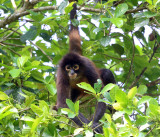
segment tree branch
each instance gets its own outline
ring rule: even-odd
[[[125,79],[122,85],[126,82],[126,85],[127,85],[131,75],[131,73],[133,68],[133,61],[134,61],[134,57],[135,57],[135,43],[134,43],[133,34],[132,34],[133,50],[132,49],[133,53],[132,54],[131,64],[130,64],[129,72],[127,78]],[[127,82],[126,81],[127,81]]]
[[[133,82],[129,88],[131,88],[135,86],[135,85],[139,80],[147,69],[147,67],[145,67],[142,71],[139,76],[138,75],[135,81],[133,81]],[[150,63],[155,53],[158,48],[159,46],[160,48],[160,44],[157,42],[156,41],[157,45],[158,46],[154,47],[153,52],[149,60],[149,64]]]
[[[17,18],[24,16],[24,15],[28,15],[29,13],[29,12],[25,10],[33,9],[33,8],[37,3],[41,1],[42,0],[33,0],[30,2],[27,0],[25,1],[24,2],[23,7],[22,7],[18,10],[15,11],[15,13],[11,14],[6,18],[0,21],[0,28],[4,28],[7,24],[11,24],[10,23],[15,21],[19,19]]]
[[[160,78],[147,84],[145,85],[148,87],[154,86],[155,85],[160,84]]]
[[[30,12],[29,11],[25,11],[29,9],[30,10],[34,12],[38,12],[48,10],[58,10],[58,6],[49,6],[37,8],[36,9],[32,9],[34,5],[38,3],[40,1],[38,0],[34,0],[31,4],[31,2],[26,3],[28,2],[25,3],[23,7],[18,10],[14,13],[9,15],[8,17],[3,19],[3,20],[0,21],[0,28],[4,28],[6,25],[11,23],[19,19],[20,17],[30,14]],[[107,10],[103,9],[104,10],[100,9],[88,8],[82,7],[78,7],[77,9],[82,11],[91,12],[101,13],[102,12],[107,12]],[[147,8],[145,7],[140,7],[140,8],[129,10],[124,14],[127,14],[134,13],[138,11],[141,11]]]

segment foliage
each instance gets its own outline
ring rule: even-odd
[[[52,109],[56,102],[56,89],[55,82],[56,76],[55,74],[59,60],[68,52],[69,14],[72,8],[72,3],[68,5],[68,1],[63,1],[57,6],[59,1],[19,0],[1,0],[0,3],[0,88],[0,136],[9,137],[18,136],[22,137],[33,136],[47,137],[74,136],[80,137],[85,136],[93,136],[93,132],[90,127],[92,123],[80,128],[73,124],[70,119],[78,115],[79,108],[84,114],[89,113],[94,114],[95,108],[91,102],[92,107],[88,107],[89,103],[83,104],[83,100],[74,103],[67,99],[68,108],[62,109],[57,112]],[[73,24],[79,24],[82,42],[83,55],[94,61],[98,68],[109,68],[115,75],[117,85],[111,84],[107,85],[101,91],[101,83],[100,81],[93,87],[85,83],[80,83],[79,86],[83,88],[97,100],[105,102],[113,107],[116,111],[113,115],[107,111],[99,123],[103,125],[103,134],[95,134],[95,137],[127,137],[131,136],[138,137],[147,137],[158,136],[160,133],[160,108],[159,104],[160,86],[160,36],[159,32],[160,22],[160,0],[108,0],[97,3],[86,0],[79,0],[78,3],[78,20],[74,20]]]

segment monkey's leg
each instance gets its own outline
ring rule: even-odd
[[[78,117],[76,117],[72,119],[78,126],[82,127],[84,123],[87,124],[90,122],[87,118],[84,117],[82,113],[79,112],[79,113]]]
[[[106,104],[103,102],[98,102],[96,109],[96,111],[94,115],[93,120],[94,120],[93,123],[98,123],[99,121],[103,116],[105,112],[107,107],[106,108]]]
[[[78,117],[76,117],[72,119],[78,126],[83,127],[83,124],[88,124],[91,122],[89,120],[84,117],[82,113],[79,113]],[[93,126],[91,127],[98,133],[103,133],[102,128],[103,127],[99,126],[99,123],[93,123]],[[94,128],[95,128],[96,129],[94,129]]]

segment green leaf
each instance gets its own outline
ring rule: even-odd
[[[28,107],[29,107],[31,103],[35,100],[35,96],[31,95],[32,96],[27,96],[25,102],[25,106]]]
[[[35,26],[31,26],[30,30],[20,37],[20,39],[24,44],[26,41],[27,40],[31,40],[35,39],[35,38],[37,35],[37,28]]]
[[[53,97],[57,92],[57,91],[55,87],[54,88],[53,84],[47,84],[46,86],[49,91],[49,92]]]
[[[85,133],[86,137],[93,137],[93,131],[91,130],[86,130]]]
[[[37,106],[33,104],[31,104],[31,108],[33,112],[34,112],[40,116],[43,114],[43,110]]]
[[[95,137],[104,137],[102,134],[96,134]],[[107,137],[105,136],[105,137]]]
[[[153,98],[149,96],[144,96],[139,100],[138,105],[138,106],[144,103],[148,102]]]
[[[104,94],[106,92],[107,92],[116,86],[115,84],[110,83],[108,84],[102,89],[101,93]]]
[[[12,116],[14,112],[16,114],[17,113],[18,115],[18,110],[15,108],[11,108],[14,107],[10,105],[8,106],[2,109],[4,110],[2,111],[0,116],[0,120],[12,114]]]
[[[123,105],[123,107],[126,107],[128,103],[128,99],[126,93],[123,91],[119,89],[119,90],[116,91],[116,93],[115,97],[117,102]]]
[[[114,109],[117,110],[122,111],[123,109],[123,105],[122,107],[121,103],[114,103],[113,106]]]
[[[36,66],[40,65],[40,61],[35,60],[35,62],[34,60],[31,64],[32,66]]]
[[[125,3],[121,4],[119,4],[116,8],[115,12],[115,16],[116,18],[122,16],[128,9],[128,5]]]
[[[113,115],[113,120],[115,120],[123,116],[125,112],[121,111],[117,112],[116,111]]]
[[[146,93],[147,91],[147,86],[145,85],[140,85],[138,89],[138,93],[142,95]]]
[[[79,21],[77,19],[73,19],[71,20],[73,25],[74,26],[78,26],[79,25]]]
[[[135,95],[136,95],[137,91],[137,87],[133,87],[133,88],[129,90],[128,95],[128,99],[132,100]]]
[[[116,91],[120,90],[119,89],[119,88],[120,87],[116,86],[112,88],[109,93],[110,93],[111,100],[114,102],[116,99]]]
[[[12,78],[15,78],[19,76],[21,72],[21,69],[13,69],[8,72],[11,74]]]
[[[102,95],[106,98],[104,99],[108,99],[106,100],[110,102],[110,103],[114,102],[112,100],[109,92],[106,92]]]
[[[68,106],[71,110],[71,111],[75,112],[74,104],[70,99],[66,99],[66,102]]]
[[[135,70],[135,74],[138,75],[141,73],[145,66],[146,68],[149,64],[147,56],[135,56],[134,59]]]
[[[157,15],[157,13],[149,11],[145,11],[147,12],[144,12],[144,16],[148,18],[149,18],[153,17]]]
[[[94,94],[96,94],[96,92],[93,87],[89,84],[84,82],[82,82],[76,85],[79,85],[77,86],[88,91]]]
[[[123,25],[123,19],[121,18],[111,18],[110,20],[113,24],[119,28],[121,28]]]
[[[39,103],[39,107],[41,108],[44,113],[48,115],[50,109],[48,104],[43,100],[40,100]]]
[[[51,36],[46,32],[41,32],[40,35],[44,40],[50,42],[51,40]]]
[[[35,119],[31,129],[31,133],[33,133],[36,129],[39,124],[43,118],[44,117],[40,117],[36,119]]]
[[[137,127],[138,126],[144,125],[148,122],[147,121],[146,117],[144,117],[140,116],[136,121],[135,123]]]
[[[23,67],[26,62],[28,61],[29,57],[27,56],[22,56],[17,59],[17,64],[19,68]]]
[[[0,108],[0,112],[1,114],[6,112],[10,110],[12,107],[12,105],[7,105],[9,106],[4,106],[1,110]]]
[[[110,115],[106,113],[104,115],[108,122],[111,123],[112,121],[112,119]]]
[[[73,2],[69,3],[69,4],[65,9],[65,13],[68,14],[73,8],[73,6],[74,2]]]
[[[23,116],[20,120],[26,121],[30,121],[33,122],[35,120],[31,117],[27,116]]]
[[[105,48],[108,44],[109,46],[109,44],[111,40],[112,39],[108,36],[104,36],[106,37],[102,37],[100,40],[101,46],[102,44]]]
[[[129,114],[125,114],[124,117],[126,121],[127,121],[129,125],[132,125],[133,124],[128,115]]]
[[[34,70],[31,72],[31,76],[35,79],[37,80],[45,83],[45,81],[41,73],[36,70]]]
[[[76,128],[74,131],[74,136],[75,136],[81,133],[84,129],[85,128]]]
[[[79,111],[79,101],[76,101],[74,105],[74,109],[76,114],[78,115]]]
[[[112,122],[110,126],[112,130],[112,132],[113,132],[115,137],[119,135],[117,135],[116,125]]]
[[[69,118],[74,118],[76,115],[74,112],[67,108],[62,108],[61,111],[63,114],[67,114]]]
[[[48,125],[48,129],[52,136],[56,136],[54,137],[58,136],[57,133],[57,131],[54,123],[49,123]]]
[[[135,20],[135,24],[133,25],[136,27],[141,27],[147,25],[149,23],[149,19],[147,18],[145,18],[141,17],[143,18],[139,18]]]
[[[158,110],[159,110],[157,105],[151,104],[149,104],[149,108],[151,112],[148,114],[153,117],[155,116],[155,117],[159,115],[160,113]]]
[[[94,84],[94,88],[97,94],[98,93],[101,91],[102,84],[102,81],[99,79],[98,78],[97,83]]]
[[[9,99],[8,95],[3,92],[0,91],[0,100],[5,100]]]
[[[102,31],[102,28],[96,28],[92,31],[95,33],[99,33],[98,32]]]
[[[109,137],[110,134],[108,128],[107,128],[103,126],[103,130],[105,137]]]
[[[62,15],[64,11],[64,10],[68,3],[68,1],[65,1],[61,2],[61,3],[58,8],[59,11]]]
[[[124,49],[121,45],[117,44],[112,44],[112,46],[115,52],[119,54],[119,55],[123,55],[124,53]]]
[[[30,14],[31,14],[31,18],[36,21],[39,22],[44,18],[44,15],[38,12],[36,12],[29,10]]]
[[[145,45],[147,45],[147,43],[146,38],[145,38],[143,33],[139,31],[137,31],[134,33],[137,38],[142,39]]]

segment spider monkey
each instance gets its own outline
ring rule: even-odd
[[[69,49],[69,53],[64,56],[61,60],[59,64],[59,67],[57,71],[57,80],[56,84],[57,88],[57,103],[55,109],[62,108],[67,108],[66,99],[70,99],[74,102],[82,97],[88,93],[83,92],[85,91],[77,86],[77,84],[81,82],[86,82],[90,84],[93,88],[94,85],[97,81],[97,79],[101,79],[104,86],[109,83],[115,83],[115,79],[112,73],[109,69],[98,69],[92,61],[82,55],[81,42],[79,31],[77,26],[74,26],[71,22],[69,37],[69,45],[70,45]],[[102,133],[102,129],[100,126],[98,127],[98,121],[101,119],[105,112],[107,107],[105,103],[101,102],[99,102],[97,106],[94,118],[93,124],[93,128],[97,127],[95,131],[99,133]],[[72,120],[78,125],[82,127],[84,122],[88,124],[90,121],[86,118],[80,113],[79,113],[78,117],[73,118]],[[77,19],[76,10],[77,10],[76,3],[73,3],[73,8],[70,13],[70,20]],[[72,0],[69,1],[72,2]]]

